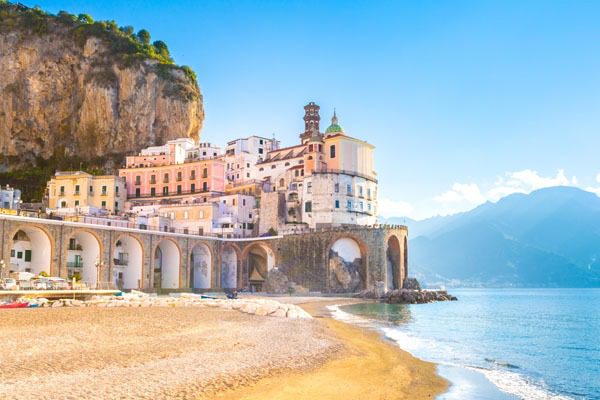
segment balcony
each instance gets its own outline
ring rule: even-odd
[[[79,269],[83,268],[83,264],[80,260],[79,262],[75,261],[77,262],[67,262],[67,268],[70,269]]]
[[[81,245],[79,244],[69,244],[68,249],[68,250],[73,251],[82,251],[83,249]]]
[[[106,191],[102,191],[100,195],[103,196],[108,196],[108,192]]]
[[[119,266],[127,266],[128,264],[128,260],[126,259],[113,259],[113,261],[114,265]]]

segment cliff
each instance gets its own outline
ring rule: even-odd
[[[75,162],[102,168],[118,167],[125,154],[139,151],[143,147],[162,143],[169,139],[186,136],[198,138],[204,118],[202,96],[194,74],[189,68],[174,65],[164,42],[149,43],[149,34],[145,31],[134,34],[131,27],[117,27],[114,22],[94,22],[86,15],[75,16],[62,12],[55,16],[42,11],[0,1],[0,147],[2,151],[0,170],[11,171],[33,166],[64,168]]]

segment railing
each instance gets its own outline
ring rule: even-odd
[[[182,191],[174,193],[156,193],[153,195],[152,193],[140,194],[139,196],[135,194],[127,194],[127,199],[135,199],[154,198],[167,197],[176,196],[180,196],[194,194],[198,194],[209,193],[212,191],[207,189],[206,190],[202,189],[203,190],[186,191]]]
[[[67,268],[83,268],[83,263],[81,262],[67,262]]]
[[[83,249],[81,245],[79,244],[75,245],[70,245],[68,246],[68,250],[75,251],[82,251]]]
[[[128,260],[126,259],[113,259],[113,264],[117,266],[127,266],[128,264]]]
[[[324,169],[322,170],[314,170],[313,169],[312,174],[342,174],[351,176],[360,177],[373,182],[376,183],[378,182],[376,178],[375,177],[364,174],[354,171],[343,170],[333,169]]]

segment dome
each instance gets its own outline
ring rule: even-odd
[[[335,133],[343,133],[344,131],[342,127],[338,124],[338,118],[337,118],[335,110],[334,111],[334,112],[331,125],[327,128],[325,132],[326,134]]]

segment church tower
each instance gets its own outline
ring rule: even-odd
[[[319,112],[320,108],[315,102],[311,102],[304,106],[305,112],[304,118],[305,126],[305,131],[300,136],[302,143],[306,143],[312,136],[322,136],[319,130],[320,118]]]

